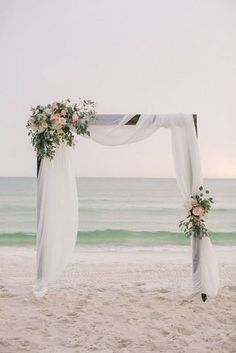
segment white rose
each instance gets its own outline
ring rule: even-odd
[[[61,117],[59,120],[60,124],[65,125],[66,121],[66,119]]]
[[[192,208],[193,206],[192,201],[193,203],[193,199],[191,199],[187,200],[184,204],[184,207],[187,212],[189,212]]]
[[[51,115],[52,113],[51,109],[50,108],[46,108],[45,111],[45,112],[47,115]]]

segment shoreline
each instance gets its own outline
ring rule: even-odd
[[[161,231],[138,231],[130,230],[108,229],[106,230],[78,231],[76,246],[129,246],[129,247],[136,246],[164,246],[168,245],[173,246],[190,246],[190,241],[183,233],[179,232]],[[34,246],[36,243],[36,233],[32,232],[2,232],[0,235],[0,246],[26,246],[30,245]],[[210,236],[212,243],[216,246],[236,246],[236,232],[212,232]]]

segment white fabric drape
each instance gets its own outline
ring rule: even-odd
[[[41,161],[38,179],[37,224],[38,222],[37,233],[37,280],[34,292],[36,296],[42,296],[46,293],[48,284],[58,279],[65,267],[75,246],[78,224],[78,208],[77,191],[75,173],[73,166],[73,150],[65,146],[60,146],[57,151],[55,157],[52,161],[45,159]]]
[[[198,143],[194,126],[192,116],[185,117],[182,126],[173,123],[171,127],[172,141],[172,146],[177,182],[184,201],[188,199],[199,191],[199,186],[203,185],[200,160],[199,154]],[[191,237],[192,249],[192,260],[193,282],[193,288],[194,292],[201,292],[213,297],[216,296],[219,288],[219,277],[217,261],[211,241],[209,237],[205,237],[201,239],[198,237]]]
[[[171,128],[172,146],[177,182],[184,201],[189,199],[192,195],[198,192],[200,186],[203,184],[202,179],[198,143],[192,115],[177,114],[175,115],[141,115],[136,126],[129,126],[125,125],[132,117],[131,115],[119,116],[114,116],[110,121],[110,126],[102,125],[107,123],[107,116],[98,115],[97,120],[98,125],[91,126],[90,130],[92,139],[97,142],[107,145],[118,145],[136,142],[144,139],[151,135],[161,127]],[[193,262],[192,264],[193,276],[193,286],[194,292],[203,292],[210,296],[216,296],[219,286],[219,279],[218,268],[214,250],[210,238],[206,237],[200,239],[196,237],[191,238]]]
[[[40,168],[38,183],[38,211],[39,215],[38,226],[37,264],[38,270],[37,288],[39,295],[44,294],[44,289],[49,282],[58,278],[63,270],[75,244],[77,225],[77,211],[78,207],[76,199],[75,175],[71,165],[71,156],[68,151],[71,148],[61,147],[56,154],[56,158],[52,161],[43,161]],[[202,183],[198,144],[195,130],[192,115],[178,114],[174,115],[141,115],[136,125],[125,125],[134,115],[97,115],[97,119],[90,124],[89,129],[91,139],[101,144],[113,146],[137,142],[148,137],[162,127],[171,129],[173,152],[177,181],[184,200],[189,199],[191,195],[197,192],[199,187]],[[192,242],[193,264],[193,283],[195,292],[203,292],[211,296],[216,296],[219,286],[218,270],[213,247],[209,238],[200,239],[193,237]]]

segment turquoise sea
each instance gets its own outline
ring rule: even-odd
[[[123,245],[135,246],[140,245],[144,246],[172,244],[186,244],[190,243],[178,229],[178,223],[184,216],[182,201],[175,179],[106,178],[81,178],[77,180],[78,186],[79,212],[78,244]],[[35,244],[36,226],[36,178],[9,178],[1,177],[0,182],[0,245],[22,245]],[[212,233],[212,241],[216,244],[227,245],[236,245],[236,179],[205,179],[205,186],[210,189],[211,193],[215,200],[215,204],[208,220],[208,227]]]

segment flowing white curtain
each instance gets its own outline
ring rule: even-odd
[[[71,164],[71,152],[68,146],[59,148],[53,161],[42,161],[38,181],[38,206],[37,261],[38,277],[37,275],[36,295],[44,295],[48,283],[57,279],[64,268],[75,244],[77,225],[77,199],[74,171]],[[101,144],[113,146],[137,142],[148,137],[162,127],[171,129],[173,153],[177,180],[184,201],[189,199],[191,195],[197,192],[199,187],[202,183],[198,144],[192,115],[178,114],[174,115],[141,115],[136,125],[125,125],[134,115],[97,115],[97,119],[89,125],[90,138]],[[193,286],[195,292],[203,292],[211,296],[216,296],[219,286],[218,269],[213,248],[209,238],[200,239],[193,237],[192,242],[193,266]]]
[[[171,124],[172,146],[177,182],[184,201],[188,199],[199,191],[199,186],[203,185],[199,152],[198,143],[195,128],[193,122],[192,116],[185,116],[181,125],[173,123]],[[209,237],[204,237],[201,239],[198,237],[191,237],[192,249],[192,260],[193,282],[193,288],[194,292],[201,292],[213,297],[216,296],[220,285],[219,278],[218,267],[214,250],[211,241]]]
[[[77,235],[78,223],[78,208],[77,191],[75,173],[73,166],[73,150],[63,145],[58,148],[55,157],[52,161],[46,159],[42,160],[39,172],[38,179],[37,222],[37,279],[34,291],[36,296],[42,296],[46,293],[48,284],[59,278],[69,260],[75,245]]]

